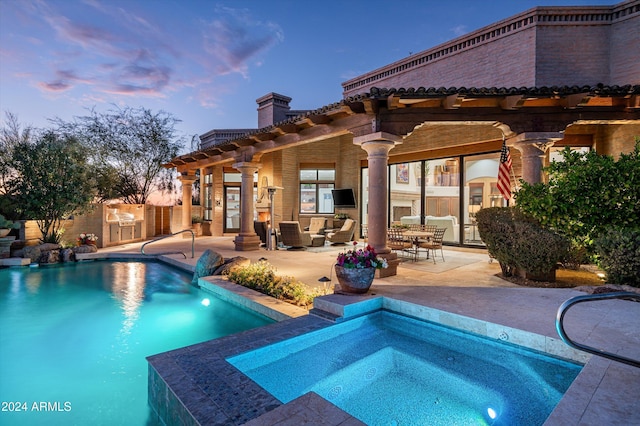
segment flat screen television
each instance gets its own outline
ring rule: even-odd
[[[356,204],[354,192],[350,187],[346,189],[333,189],[332,192],[334,207],[339,208],[355,208]]]

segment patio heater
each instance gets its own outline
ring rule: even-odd
[[[283,189],[283,187],[269,186],[267,189],[269,197],[270,205],[270,218],[267,229],[267,236],[266,249],[269,251],[275,250],[275,246],[274,242],[276,239],[276,235],[277,235],[273,226],[275,216],[274,211],[274,195],[278,189]]]

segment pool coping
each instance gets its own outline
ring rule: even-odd
[[[156,415],[168,424],[207,425],[277,424],[294,416],[303,424],[313,424],[318,418],[318,412],[322,412],[322,423],[328,425],[359,425],[363,423],[317,395],[307,394],[284,405],[229,363],[225,359],[271,344],[330,326],[337,323],[382,309],[464,330],[494,339],[506,341],[561,358],[580,362],[584,367],[574,382],[585,388],[569,402],[564,401],[574,385],[573,383],[547,420],[558,418],[556,412],[565,413],[559,419],[589,405],[586,396],[592,393],[607,369],[597,362],[594,367],[587,368],[591,363],[592,356],[570,348],[557,339],[481,320],[383,296],[349,296],[334,294],[316,298],[311,314],[283,320],[271,325],[149,357],[149,404]],[[223,293],[258,293],[227,282],[227,287]],[[211,289],[219,284],[207,278]],[[231,299],[246,297],[238,294]]]

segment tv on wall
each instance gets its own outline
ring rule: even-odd
[[[356,204],[354,192],[350,187],[346,189],[333,189],[332,192],[334,207],[339,208],[355,208]]]

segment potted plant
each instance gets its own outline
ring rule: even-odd
[[[334,228],[341,228],[344,224],[345,220],[349,218],[349,215],[345,213],[336,213],[333,220],[333,224],[332,224]]]
[[[382,269],[388,266],[386,259],[378,257],[374,248],[368,245],[364,248],[356,249],[357,242],[353,242],[354,248],[338,255],[335,266],[336,276],[341,287],[341,292],[348,293],[362,294],[368,291],[374,278],[376,269]]]
[[[4,216],[0,214],[0,238],[4,238],[5,237],[10,233],[11,229],[17,229],[21,226],[20,225],[19,223],[15,223],[10,220],[7,220]]]
[[[95,246],[97,243],[98,238],[95,234],[91,233],[81,233],[78,238],[77,240],[77,244],[78,246],[83,245],[91,245]]]

